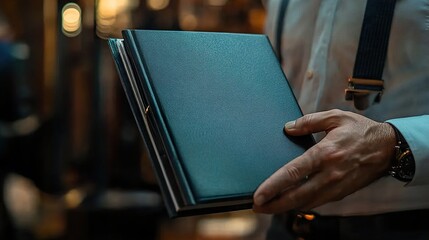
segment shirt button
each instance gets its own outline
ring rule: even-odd
[[[308,79],[312,79],[314,75],[314,72],[312,70],[308,70],[310,71],[307,71],[306,75]]]

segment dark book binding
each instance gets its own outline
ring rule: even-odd
[[[109,39],[109,44],[121,81],[153,165],[168,212],[171,217],[228,211],[251,208],[253,194],[259,184],[287,162],[300,155],[314,143],[312,136],[292,137],[286,136],[283,131],[284,123],[302,116],[302,113],[267,37],[263,35],[251,34],[141,30],[123,30],[123,39]]]

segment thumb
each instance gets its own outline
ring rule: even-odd
[[[343,112],[339,110],[331,110],[329,111],[319,112],[305,115],[293,121],[287,122],[284,127],[285,132],[290,135],[294,136],[298,136],[310,134],[324,131],[328,131],[340,125],[341,116]]]

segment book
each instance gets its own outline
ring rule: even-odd
[[[109,39],[108,42],[120,79],[152,163],[169,217],[176,217],[221,212],[251,208],[253,193],[262,182],[283,165],[300,155],[314,143],[312,136],[292,137],[286,135],[283,130],[285,122],[301,117],[302,113],[267,37],[259,34],[147,30],[123,29],[123,39]]]

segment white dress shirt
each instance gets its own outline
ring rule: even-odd
[[[281,52],[283,59],[283,67],[304,113],[309,113],[337,108],[357,112],[377,121],[388,121],[397,127],[409,144],[416,162],[416,172],[412,182],[406,185],[390,176],[383,177],[367,187],[352,194],[340,201],[329,203],[314,210],[326,215],[362,215],[425,208],[429,209],[429,9],[429,2],[425,0],[397,0],[383,75],[385,89],[380,103],[371,105],[366,111],[359,111],[355,109],[352,101],[345,101],[344,90],[347,86],[347,79],[352,75],[366,3],[362,0],[290,0],[285,16],[281,40]],[[266,32],[274,46],[277,20],[281,0],[269,0],[267,5],[268,15],[266,26]]]

